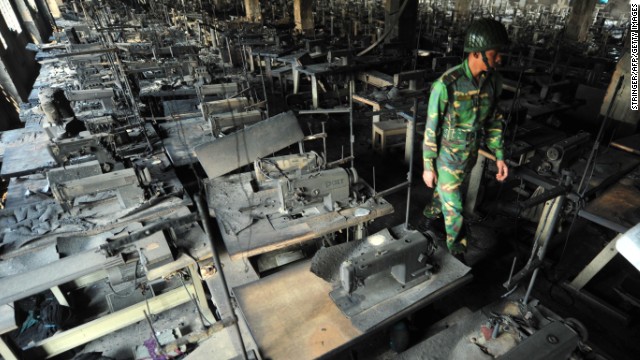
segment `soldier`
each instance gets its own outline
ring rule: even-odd
[[[424,171],[423,180],[429,188],[435,187],[431,203],[424,209],[425,222],[422,227],[428,229],[444,214],[447,247],[452,254],[463,261],[467,243],[467,237],[463,227],[462,183],[476,162],[480,137],[483,137],[487,146],[497,159],[497,180],[502,181],[507,178],[508,168],[504,161],[502,131],[502,115],[496,112],[497,100],[501,92],[502,84],[501,76],[495,70],[495,66],[501,62],[501,57],[498,51],[508,45],[509,41],[505,27],[499,21],[484,18],[473,22],[470,26],[465,37],[464,50],[468,55],[463,63],[447,71],[432,85],[428,107],[428,113],[423,146]]]

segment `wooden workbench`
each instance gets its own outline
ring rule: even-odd
[[[302,262],[253,283],[233,289],[240,308],[259,347],[263,357],[275,360],[282,359],[313,359],[339,347],[362,335],[340,311],[328,296],[332,286],[309,271],[310,262]]]
[[[16,146],[24,143],[41,142],[48,142],[48,136],[42,128],[21,128],[19,129],[9,130],[0,132],[0,162],[3,162],[4,153],[7,147]]]
[[[615,140],[610,145],[619,149],[636,155],[640,155],[640,134],[636,134],[631,136]]]
[[[214,140],[209,123],[203,119],[200,113],[191,118],[168,122],[164,122],[159,125],[167,137],[162,141],[166,153],[174,166],[183,166],[195,163],[197,159],[194,148],[199,145]]]
[[[598,197],[589,203],[580,213],[580,215],[599,224],[618,232],[623,233],[640,221],[640,189],[630,178],[626,177],[607,189]],[[635,173],[640,173],[640,170],[636,169]]]
[[[366,334],[355,326],[338,308],[329,296],[332,286],[309,271],[311,261],[304,261],[290,266],[277,273],[249,284],[234,288],[233,290],[242,314],[247,323],[263,357],[275,360],[284,359],[313,359],[333,353],[345,348]],[[388,325],[402,317],[408,315],[407,311],[415,311],[470,281],[471,275],[465,271],[437,290],[428,289],[430,281],[395,296],[391,301],[409,302],[393,309],[377,307],[370,315],[377,324],[377,328]],[[405,295],[425,291],[417,300]],[[452,262],[458,262],[454,258],[447,254]]]
[[[23,143],[19,145],[9,146],[4,149],[3,160],[2,166],[0,170],[0,176],[6,178],[32,174],[43,169],[55,167],[57,163],[51,154],[48,140],[41,140],[27,143]]]
[[[274,188],[262,189],[256,192],[251,185],[256,176],[248,172],[207,180],[205,184],[209,209],[214,213],[220,228],[222,237],[232,260],[253,256],[279,249],[305,241],[316,239],[330,233],[368,222],[393,212],[393,206],[382,198],[371,198],[367,201],[344,205],[331,211],[327,210],[321,203],[312,209],[313,204],[309,204],[309,211],[303,216],[285,216],[279,213],[275,204],[278,200],[278,190]]]
[[[587,197],[592,194],[599,194],[582,209],[577,213],[582,217],[620,233],[624,232],[640,221],[640,191],[638,187],[640,175],[640,158],[630,149],[623,149],[612,144],[613,146],[600,151],[597,155],[595,169],[589,175],[588,188],[586,192]],[[576,174],[583,174],[585,162],[581,162],[573,169]]]
[[[305,241],[311,240],[339,230],[365,223],[393,212],[393,206],[382,198],[372,199],[360,205],[296,218],[281,218],[273,220],[266,218],[250,218],[251,225],[247,226],[236,232],[229,230],[231,223],[246,215],[239,211],[235,212],[229,210],[228,198],[226,196],[218,197],[214,196],[216,191],[226,194],[230,189],[215,186],[220,183],[212,182],[207,184],[208,188],[208,204],[215,212],[216,218],[221,229],[221,233],[227,249],[232,260],[253,256],[279,249]],[[233,209],[250,207],[253,203],[261,203],[254,200],[249,201],[247,197],[237,196],[234,200]],[[366,215],[356,216],[356,209],[366,209]],[[235,181],[228,184],[238,187],[243,187],[242,182]],[[232,175],[232,179],[238,179],[239,175]],[[261,196],[268,191],[256,193]],[[274,227],[275,220],[279,221]]]

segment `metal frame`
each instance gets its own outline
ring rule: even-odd
[[[34,354],[48,358],[64,352],[97,339],[108,334],[145,319],[144,313],[147,309],[147,302],[141,302],[127,308],[76,327],[55,335],[39,342],[31,349],[27,353],[27,355]],[[160,295],[148,300],[148,307],[152,313],[157,314],[185,303],[191,300],[192,296],[198,296],[197,284],[200,278],[194,278],[193,284],[187,284],[186,288],[180,287]],[[202,286],[200,283],[200,290],[202,291]]]
[[[618,254],[616,247],[616,243],[624,234],[618,234],[615,238],[608,243],[594,258],[574,279],[569,285],[576,290],[580,290],[599,272]]]
[[[538,246],[537,253],[537,259],[541,262],[544,258],[552,236],[555,231],[557,223],[560,218],[566,196],[563,194],[553,199],[547,201],[543,209],[535,236],[537,242],[534,246]],[[536,266],[531,277],[527,291],[522,302],[526,305],[527,303],[537,277],[540,268]]]
[[[210,324],[214,324],[216,320],[207,303],[206,296],[202,282],[199,275],[198,267],[196,263],[193,263],[187,267],[189,273],[192,280],[192,285],[194,289],[195,295],[194,301],[196,302],[199,309],[198,310],[202,315]]]
[[[199,312],[211,325],[217,322],[207,302],[206,295],[199,274],[197,263],[191,261],[184,268],[189,272],[191,283],[177,288],[119,311],[102,317],[63,332],[41,341],[23,354],[27,357],[48,358],[92,341],[113,332],[145,319],[144,310],[150,309],[151,313],[157,314],[193,300]],[[19,358],[9,345],[0,338],[0,354],[4,359],[11,360]],[[81,282],[80,286],[85,286],[89,283],[106,277],[103,271],[98,271],[90,275],[83,277],[88,279]],[[67,299],[57,285],[50,289],[61,304]]]
[[[60,286],[54,286],[50,289],[56,299],[60,305],[64,306],[69,307],[69,304],[64,294],[59,287]]]

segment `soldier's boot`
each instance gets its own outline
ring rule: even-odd
[[[465,257],[464,252],[460,252],[458,253],[452,254],[456,259],[462,263],[462,264],[467,265],[467,263]]]
[[[462,239],[459,242],[450,244],[448,242],[447,246],[450,252],[454,257],[465,265],[468,265],[467,260],[465,255],[467,250],[467,241],[466,232],[463,226],[463,229],[460,235]]]
[[[426,217],[422,222],[417,225],[417,230],[423,233],[432,232],[437,236],[442,238],[445,233],[444,220],[443,216],[438,216],[436,217]]]

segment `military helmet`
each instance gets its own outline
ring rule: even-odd
[[[465,37],[464,48],[464,52],[477,52],[495,49],[500,49],[509,45],[509,38],[506,29],[502,23],[493,19],[487,18],[483,18],[472,22],[468,29]]]

